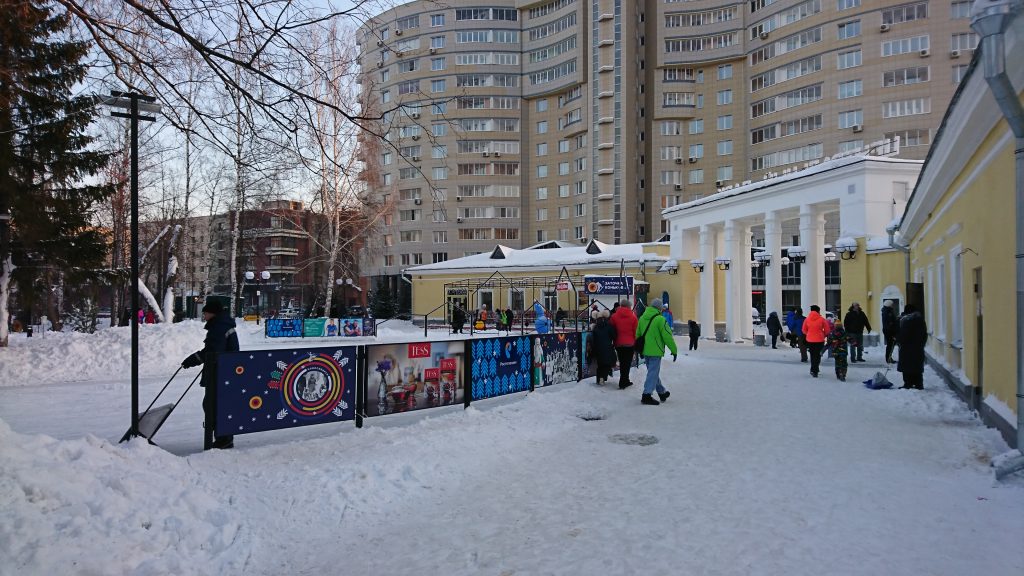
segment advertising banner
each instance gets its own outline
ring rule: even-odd
[[[364,335],[364,320],[361,318],[346,318],[341,320],[341,335],[347,337],[355,337]]]
[[[417,410],[448,405],[462,405],[464,401],[463,363],[466,352],[466,344],[462,341],[426,342],[367,346],[368,388],[365,410],[366,417]]]
[[[303,321],[303,337],[320,337],[325,335],[325,328],[327,324],[327,318],[308,318]]]
[[[592,332],[580,332],[581,348],[583,352],[582,357],[581,379],[592,377],[596,377],[597,371],[597,365],[593,356],[593,336]]]
[[[302,319],[265,319],[267,336],[272,338],[277,337],[303,337],[303,323]]]
[[[219,356],[217,371],[217,430],[219,434],[240,434],[355,419],[356,360],[357,347],[331,347],[249,351],[225,353]]]
[[[533,361],[534,371],[533,380],[535,387],[546,386],[561,383],[578,381],[579,373],[580,333],[560,333],[534,336],[533,351]]]
[[[530,390],[531,350],[530,338],[526,336],[472,340],[471,357],[471,370],[472,400],[477,400]]]
[[[629,296],[633,294],[633,276],[585,276],[583,285],[585,293],[589,295],[618,295]]]

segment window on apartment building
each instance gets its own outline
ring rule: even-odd
[[[956,65],[952,67],[952,74],[951,76],[953,84],[958,84],[962,81],[965,76],[968,69],[969,65]]]
[[[688,133],[692,135],[698,134],[702,134],[704,130],[704,123],[703,119],[697,119],[689,121],[688,126]]]
[[[703,144],[690,144],[688,151],[689,158],[703,158],[704,152]]]
[[[726,140],[724,141],[719,141],[717,145],[717,153],[719,156],[730,155],[733,153],[733,140]]]
[[[840,82],[838,85],[838,99],[844,99],[854,97],[861,96],[863,92],[862,87],[862,83],[861,79],[851,80],[852,81]]]
[[[722,90],[717,92],[716,104],[720,105],[725,105],[733,103],[733,97],[732,90],[728,89],[726,90]]]
[[[726,64],[724,65],[719,65],[717,68],[717,79],[720,80],[728,79],[733,77],[733,66],[730,64]]]
[[[965,19],[970,17],[970,9],[972,2],[969,0],[963,0],[961,1],[955,1],[951,2],[951,19]]]
[[[845,69],[860,66],[862,62],[862,53],[860,49],[852,50],[853,51],[842,52],[837,55],[837,69]]]
[[[432,255],[432,262],[435,263],[444,262],[448,260],[448,252],[433,252]]]
[[[716,173],[716,180],[724,183],[733,179],[733,166],[730,165],[726,166],[721,166],[717,168]]]
[[[850,9],[858,7],[861,5],[861,0],[837,0],[837,10],[843,10]]]
[[[445,25],[445,14],[434,14],[430,16],[431,27],[437,27]]]
[[[704,173],[703,169],[697,169],[695,170],[690,170],[688,174],[688,184],[699,184],[704,182]]]
[[[846,22],[838,25],[838,39],[841,40],[860,36],[861,30],[859,19],[851,22]]]
[[[733,115],[722,115],[717,118],[717,130],[727,130],[733,127]]]
[[[838,113],[838,128],[843,129],[850,128],[856,125],[863,125],[863,111],[859,109],[857,110],[846,111]]]

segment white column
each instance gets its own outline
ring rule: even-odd
[[[741,290],[742,306],[741,310],[746,312],[741,314],[742,326],[741,338],[752,339],[753,329],[752,304],[752,269],[750,265],[752,258],[752,231],[750,226],[743,225],[741,229],[740,251],[741,255],[740,271],[741,275]]]
[[[704,270],[700,274],[700,289],[698,313],[698,321],[701,326],[702,337],[713,339],[715,335],[714,327],[715,319],[715,284],[714,273],[715,267],[714,263],[715,255],[716,231],[708,225],[702,225],[699,232],[700,254],[700,259],[704,261]]]
[[[771,211],[765,214],[765,250],[771,257],[770,265],[765,268],[766,314],[770,314],[773,311],[777,312],[781,320],[784,316],[782,309],[782,267],[780,263],[781,252],[782,223],[777,212]]]
[[[819,212],[813,205],[802,205],[800,209],[800,232],[801,246],[807,250],[806,262],[801,266],[801,305],[805,315],[810,311],[810,305],[815,304],[821,307],[825,307],[824,242],[824,214]]]
[[[743,331],[742,317],[743,313],[740,295],[742,286],[743,263],[741,256],[741,246],[742,226],[734,220],[727,220],[724,229],[724,256],[731,260],[730,267],[726,274],[725,300],[726,310],[726,332],[728,341],[733,342],[742,337]],[[749,314],[749,306],[746,313]]]

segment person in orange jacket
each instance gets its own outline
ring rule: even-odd
[[[820,307],[816,305],[811,305],[810,312],[804,321],[802,328],[807,345],[811,358],[811,363],[810,372],[813,377],[818,377],[822,352],[829,333],[829,329],[827,321],[820,315]]]

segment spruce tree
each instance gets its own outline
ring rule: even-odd
[[[13,274],[20,303],[26,314],[37,294],[59,283],[77,283],[92,277],[101,266],[108,250],[104,234],[92,224],[93,210],[97,203],[111,194],[112,187],[89,182],[107,160],[109,155],[89,149],[94,139],[85,132],[97,113],[94,97],[73,94],[84,79],[88,68],[84,61],[90,46],[85,42],[73,40],[69,14],[42,0],[0,0],[0,264],[10,256],[16,267]]]
[[[379,318],[392,318],[396,312],[396,303],[388,283],[385,279],[377,285],[377,289],[373,292],[371,300],[371,311],[374,317]]]

